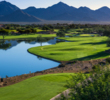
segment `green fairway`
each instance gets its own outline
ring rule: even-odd
[[[79,33],[83,31],[83,29],[69,29],[69,31],[68,29],[66,33]]]
[[[13,36],[15,35],[5,36],[5,39],[17,39],[30,38],[35,38],[41,34],[31,34],[27,35],[28,34],[24,34],[22,35],[17,35]],[[76,31],[80,30],[79,31],[84,29],[69,29],[66,33],[66,35],[71,35],[68,33],[79,33]],[[41,33],[42,37],[56,37],[56,34],[42,34]],[[46,31],[47,30],[43,30],[35,28],[37,31],[38,32]],[[58,29],[54,29],[54,32],[58,32],[60,30]],[[16,32],[16,30],[9,30],[9,32],[14,31],[12,32]],[[0,35],[0,39],[3,39],[2,35],[1,37]]]
[[[59,38],[62,39],[67,40],[72,42],[64,42],[58,43],[54,45],[45,46],[41,47],[38,47],[30,48],[28,51],[34,54],[42,56],[48,58],[59,61],[67,61],[80,60],[84,60],[99,59],[109,57],[110,55],[104,52],[104,51],[109,49],[109,47],[107,47],[106,40],[107,42],[107,37],[94,37],[78,36],[80,37],[75,37]]]
[[[28,38],[35,38],[41,34],[35,34],[29,35],[23,34],[25,35],[12,36],[6,36],[5,39],[15,39]],[[56,34],[42,34],[42,37],[56,37]],[[3,39],[2,35],[1,37],[0,35],[0,39]]]
[[[50,99],[66,89],[64,86],[64,85],[68,83],[65,81],[69,80],[70,77],[71,79],[71,75],[77,75],[73,73],[61,73],[59,74],[52,74],[46,75],[36,76],[28,79],[16,84],[9,86],[1,88],[0,89],[0,100],[50,100]]]

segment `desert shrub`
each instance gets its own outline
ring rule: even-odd
[[[65,67],[65,65],[63,64],[61,64],[57,67]]]
[[[93,71],[94,71],[98,70],[100,67],[100,65],[95,65],[92,67]]]
[[[67,99],[62,93],[60,98],[56,98],[55,100],[67,100]]]
[[[96,71],[95,73],[91,73],[89,77],[86,75],[88,74],[84,75],[82,74],[78,75],[78,79],[77,76],[72,79],[71,82],[70,81],[67,85],[68,88],[71,88],[70,96],[69,99],[65,99],[68,100],[110,100],[110,68],[108,67],[104,67],[106,68],[101,68],[101,69]]]
[[[107,61],[105,62],[110,63],[110,57],[105,60]]]

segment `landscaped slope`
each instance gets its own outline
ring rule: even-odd
[[[72,73],[61,73],[59,74],[52,74],[46,75],[36,76],[28,79],[19,83],[9,86],[1,88],[0,89],[0,100],[50,100],[50,99],[66,89],[64,86],[66,84],[66,80],[68,80],[71,76],[72,75],[76,75]]]
[[[107,42],[107,37],[91,37],[79,36],[81,37],[61,38],[62,39],[66,39],[64,40],[73,41],[71,42],[66,42],[58,43],[54,45],[45,46],[39,47],[30,48],[28,51],[34,54],[42,56],[48,58],[59,61],[66,61],[81,60],[85,60],[98,59],[105,58],[109,56],[109,54],[105,53],[106,52],[104,51],[109,49],[109,47],[107,47],[106,40]]]

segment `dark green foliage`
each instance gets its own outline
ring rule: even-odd
[[[42,35],[39,35],[36,40],[37,43],[38,41],[41,45],[42,47],[42,42],[45,42],[50,40],[52,38],[47,37],[43,38],[45,37],[42,37]]]
[[[85,28],[83,31],[83,32],[89,34],[87,33],[92,33],[93,31],[93,29],[89,29]]]
[[[57,67],[65,67],[65,65],[63,64],[61,64]]]
[[[107,41],[107,46],[110,47],[110,38],[108,38]]]
[[[105,30],[104,32],[104,36],[106,36],[110,37],[110,30]]]
[[[44,26],[43,25],[42,30],[46,30],[46,31],[50,29],[48,26]]]
[[[33,33],[37,33],[36,29],[33,29],[32,27],[31,32]]]
[[[65,34],[63,30],[59,30],[57,34],[58,37],[65,37]]]
[[[7,50],[11,45],[11,43],[5,44],[1,44],[0,42],[0,49]]]
[[[40,42],[41,46],[42,46],[42,42],[44,41],[44,37],[43,39],[42,35],[40,35],[38,36],[36,41],[39,42]]]
[[[24,30],[20,29],[17,29],[17,30],[20,34],[24,33]]]
[[[105,62],[110,63],[110,57],[105,60],[107,61]]]
[[[5,36],[9,34],[9,31],[6,29],[2,29],[4,28],[0,29],[0,35],[4,36],[3,37],[4,40]]]
[[[65,100],[110,100],[110,69],[109,67],[105,67],[100,69],[99,68],[96,72],[95,70],[95,73],[91,73],[89,77],[87,75],[79,74],[81,75],[77,76],[77,79],[74,75],[73,78],[70,82],[69,81],[67,87],[72,89],[72,90],[70,94],[70,98]],[[93,69],[97,69],[97,65],[96,67],[95,65]],[[79,85],[78,83],[79,81]]]
[[[21,34],[28,34],[33,33],[37,33],[36,29],[32,28],[20,28],[22,29],[17,29],[17,31]]]
[[[68,27],[73,29],[77,26],[75,24],[71,24],[72,25],[68,25],[70,26]]]
[[[24,33],[28,34],[33,32],[32,31],[31,29],[27,29],[23,31],[25,32]]]
[[[56,98],[55,100],[67,100],[67,99],[62,93],[60,98]]]
[[[100,65],[95,65],[92,67],[93,71],[98,71],[96,70],[100,69]]]

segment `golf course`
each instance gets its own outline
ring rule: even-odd
[[[30,75],[35,73],[30,71],[30,74],[23,74],[18,78],[17,76],[13,77],[8,77],[8,75],[5,79],[5,81],[1,82],[0,95],[0,100],[49,100],[58,94],[68,89],[69,88],[65,87],[67,85],[67,81],[72,80],[71,78],[75,75],[77,79],[78,77],[78,73],[82,72],[82,69],[84,73],[88,72],[93,66],[91,65],[96,63],[92,62],[92,60],[97,60],[97,63],[101,63],[98,59],[108,58],[110,55],[106,52],[105,51],[110,49],[107,45],[108,36],[101,36],[98,34],[89,34],[79,33],[84,30],[82,29],[70,29],[65,32],[65,36],[61,37],[57,35],[58,32],[61,32],[57,29],[53,30],[56,34],[31,34],[11,35],[6,35],[4,39],[4,44],[9,42],[10,43],[14,44],[15,42],[16,46],[15,47],[20,46],[26,49],[26,50],[21,49],[21,50],[17,48],[16,50],[19,50],[17,55],[16,54],[16,58],[22,56],[18,56],[21,52],[21,55],[26,55],[25,60],[26,61],[27,58],[28,61],[28,65],[32,65],[33,63],[33,66],[36,64],[35,68],[40,68],[40,65],[36,65],[39,63],[37,62],[46,63],[46,65],[42,65],[41,67],[45,67],[47,70],[38,71],[39,73],[33,76]],[[48,63],[52,65],[53,66],[49,68],[51,69],[47,69],[47,60],[53,60],[53,62]],[[25,39],[34,39],[36,40],[32,40],[28,43],[30,47],[26,47],[27,43]],[[31,56],[35,56],[35,61],[33,57],[32,60],[34,62],[30,64],[29,61],[28,56],[31,60]],[[61,64],[57,66],[54,66],[55,63],[53,63],[54,61],[59,62],[61,62]],[[76,61],[85,61],[83,65],[78,65],[79,62]],[[50,40],[44,41],[41,40],[47,37],[51,39]],[[22,75],[28,75],[26,76],[28,77],[23,79]],[[0,39],[3,40],[3,36],[1,34]],[[23,63],[24,61],[21,57],[21,62]],[[86,66],[87,63],[91,64],[89,65],[91,66]],[[19,42],[20,39],[24,39],[24,40]],[[44,44],[42,45],[38,45],[41,43],[40,42]],[[39,30],[40,33],[43,30]],[[49,37],[55,37],[52,39]],[[40,39],[37,42],[36,39]],[[77,66],[73,65],[76,63]],[[52,43],[50,42],[55,41]],[[15,50],[11,51],[14,52]],[[33,45],[33,46],[30,45],[34,44]],[[72,79],[74,80],[73,82],[76,80]],[[8,48],[7,51],[8,53]],[[29,56],[27,55],[30,54]],[[90,60],[91,62],[88,61]],[[23,64],[26,65],[25,63]],[[26,66],[28,70],[27,66]]]
[[[109,49],[109,47],[107,47],[107,38],[106,36],[98,37],[93,37],[87,34],[88,35],[84,35],[83,33],[83,35],[75,37],[63,37],[58,39],[66,40],[69,42],[61,42],[54,45],[44,46],[39,47],[35,47],[28,49],[29,52],[37,55],[51,59],[58,61],[65,61],[82,60],[87,60],[100,59],[109,57],[109,54],[105,53],[106,52],[104,51]]]
[[[67,79],[68,80],[73,76],[71,75],[76,75],[78,74],[70,73],[60,73],[58,74],[52,74],[46,75],[36,76],[28,79],[16,84],[1,88],[0,89],[0,100],[49,100],[53,97],[65,90],[68,88],[64,87],[67,83]]]
[[[110,100],[110,0],[76,0],[20,0],[0,0],[0,100]]]

